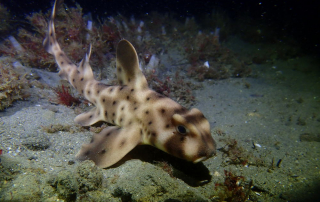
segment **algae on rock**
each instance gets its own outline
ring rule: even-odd
[[[28,94],[26,93],[26,89],[29,88],[28,82],[24,75],[19,74],[10,63],[6,63],[2,60],[0,63],[0,111],[1,111],[10,106],[16,100],[22,100],[28,97]]]

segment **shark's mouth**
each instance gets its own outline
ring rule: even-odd
[[[201,157],[193,161],[193,163],[197,163],[205,160],[209,158],[207,157]]]

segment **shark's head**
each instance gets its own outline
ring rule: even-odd
[[[174,128],[172,132],[172,137],[168,138],[164,145],[167,152],[174,156],[196,163],[208,159],[216,153],[216,144],[211,136],[210,129],[210,125],[208,121],[204,116],[200,110],[194,108],[189,111],[185,111],[181,113],[174,113],[171,119]]]

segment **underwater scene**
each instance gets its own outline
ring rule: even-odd
[[[167,0],[159,1],[71,0],[25,1],[0,0],[0,201],[31,202],[77,201],[144,202],[288,202],[320,201],[320,28],[315,20],[320,18],[317,6],[305,1],[275,1]]]

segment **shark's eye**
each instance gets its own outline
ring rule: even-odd
[[[184,126],[180,125],[178,126],[177,127],[177,131],[182,134],[186,134],[187,132],[187,130]]]

